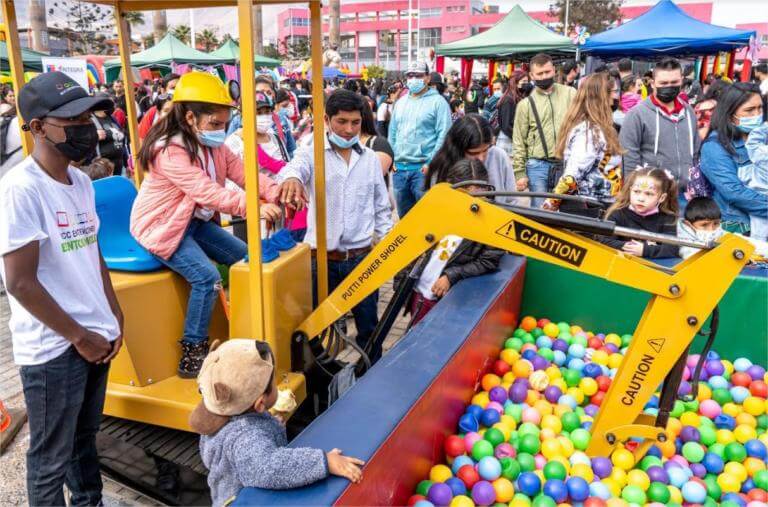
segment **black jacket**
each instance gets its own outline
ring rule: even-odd
[[[677,232],[676,221],[675,217],[660,212],[653,215],[642,217],[628,208],[624,208],[614,212],[607,219],[614,222],[619,226],[675,236]],[[678,256],[678,246],[644,241],[643,258],[669,258]],[[603,243],[619,250],[628,240],[621,238],[602,236],[597,238]]]
[[[463,240],[446,264],[442,274],[446,276],[453,287],[461,279],[479,276],[494,271],[498,268],[501,258],[506,253],[502,250],[479,243],[467,240]]]
[[[499,124],[500,130],[511,140],[513,137],[513,128],[516,109],[516,104],[511,98],[502,98],[498,106]]]

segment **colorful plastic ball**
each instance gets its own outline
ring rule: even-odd
[[[495,492],[495,500],[497,503],[501,503],[505,504],[511,501],[514,495],[514,487],[511,481],[503,477],[494,480],[492,484]]]
[[[540,442],[538,436],[531,434],[526,434],[519,438],[518,451],[534,455],[538,453],[540,449]]]
[[[541,480],[537,474],[530,472],[523,472],[518,477],[517,482],[519,491],[530,497],[537,495],[541,489]]]
[[[472,498],[476,504],[484,506],[494,504],[496,494],[492,484],[487,481],[478,481],[471,489]]]
[[[455,496],[454,497],[448,507],[475,507],[474,501],[464,494]]]
[[[495,447],[494,454],[495,457],[500,460],[504,458],[514,458],[516,454],[514,447],[510,444],[506,442],[502,442]]]
[[[608,458],[602,457],[596,457],[592,459],[592,469],[595,475],[601,479],[609,476],[612,470],[613,466],[612,462]]]
[[[423,495],[415,494],[410,497],[409,498],[406,504],[408,507],[412,507],[414,505],[418,502],[426,499]]]
[[[461,467],[467,465],[474,466],[474,462],[469,456],[462,455],[455,457],[451,466],[452,472],[456,475]]]
[[[583,451],[588,447],[591,437],[590,433],[586,430],[581,428],[577,428],[570,433],[570,439],[576,449]]]
[[[718,474],[722,472],[724,467],[724,462],[722,458],[716,454],[711,452],[707,452],[701,462],[704,466],[708,473],[714,474]]]
[[[646,495],[644,491],[637,486],[629,485],[624,487],[621,493],[621,498],[630,503],[642,505],[646,502]]]
[[[717,477],[717,483],[723,492],[724,493],[735,493],[739,491],[741,487],[741,481],[736,477],[732,475],[723,473]]]
[[[703,503],[707,496],[707,490],[700,482],[689,481],[684,484],[681,489],[681,492],[685,501],[691,503]]]
[[[625,449],[616,449],[613,453],[611,457],[611,461],[613,465],[620,468],[624,470],[630,470],[634,466],[635,462],[634,455],[629,451]]]
[[[567,473],[565,466],[561,463],[557,461],[551,461],[545,464],[543,468],[544,477],[547,479],[554,479],[565,480]]]
[[[487,456],[480,459],[477,465],[477,470],[481,478],[489,481],[493,481],[501,476],[501,465],[495,457]]]
[[[451,488],[453,496],[464,495],[467,493],[467,488],[463,481],[456,477],[451,477],[444,482]]]
[[[451,469],[445,465],[439,464],[432,467],[430,471],[429,476],[430,481],[434,482],[438,482],[442,483],[453,476]]]
[[[521,321],[519,327],[527,332],[531,332],[535,328],[537,327],[537,321],[534,317],[530,316],[525,316]]]
[[[546,481],[543,487],[543,493],[551,498],[558,503],[564,502],[568,497],[568,490],[564,481],[559,479],[551,479]]]
[[[451,457],[455,457],[464,454],[466,449],[464,439],[456,435],[451,435],[446,438],[444,445],[444,449],[447,456]]]
[[[670,492],[666,484],[659,482],[651,482],[646,492],[647,497],[650,501],[654,502],[658,502],[664,504],[668,504],[670,497]]]
[[[705,455],[705,451],[703,447],[698,443],[694,441],[688,441],[683,445],[682,450],[682,454],[688,462],[697,463],[701,462]]]
[[[434,507],[433,503],[425,499],[417,501],[413,505],[413,507]]]
[[[433,481],[427,480],[421,480],[417,485],[416,489],[416,493],[424,498],[426,498],[429,490],[433,483]]]
[[[727,461],[742,462],[747,456],[745,448],[740,444],[736,442],[729,442],[725,447],[725,458]]]
[[[463,482],[468,489],[471,489],[480,479],[480,477],[474,466],[470,465],[465,465],[460,468],[455,476]]]
[[[542,326],[541,325],[543,331],[545,335],[551,338],[556,338],[560,332],[560,328],[554,323],[549,322]]]
[[[449,485],[442,483],[434,483],[429,489],[427,497],[428,501],[437,506],[448,506],[453,497],[453,491]]]
[[[469,414],[463,414],[459,420],[459,427],[462,432],[473,432],[479,430],[479,424],[477,420],[473,415]]]
[[[601,498],[595,496],[587,498],[584,502],[584,507],[606,507],[607,505],[605,501]]]

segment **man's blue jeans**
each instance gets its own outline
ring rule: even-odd
[[[424,176],[419,169],[413,170],[398,170],[393,173],[393,186],[398,215],[402,219],[421,197],[424,193]]]
[[[552,167],[552,163],[548,161],[539,159],[528,159],[526,163],[526,173],[529,180],[529,189],[533,192],[548,192],[547,185],[550,169]],[[532,202],[531,206],[535,208],[540,208],[545,199],[541,198],[532,198]]]
[[[199,343],[207,340],[210,321],[217,294],[221,287],[220,273],[210,259],[222,264],[229,266],[243,259],[247,253],[247,244],[223,229],[216,223],[193,218],[176,252],[167,260],[157,257],[161,262],[180,275],[190,283],[191,287],[185,320],[183,341],[190,343]]]
[[[101,421],[109,366],[89,363],[78,354],[74,347],[70,347],[61,355],[43,364],[21,366],[20,372],[30,429],[30,445],[27,455],[27,479],[28,501],[31,506],[65,505],[63,485],[67,485],[71,493],[70,504],[74,506],[85,505],[100,505],[102,500],[102,483],[96,446],[96,435]]]
[[[362,300],[359,304],[352,308],[352,312],[357,330],[356,342],[361,348],[365,347],[366,343],[378,324],[377,308],[378,300],[378,289]],[[361,255],[344,261],[328,261],[328,282],[329,292],[333,291],[366,256]],[[313,306],[317,307],[317,294],[316,290],[317,270],[316,260],[313,256],[311,264],[313,284]],[[381,357],[380,343],[379,350],[372,350],[371,357]]]

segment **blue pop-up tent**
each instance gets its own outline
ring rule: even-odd
[[[649,57],[699,55],[713,54],[720,51],[729,51],[747,45],[751,36],[755,36],[755,31],[733,29],[703,22],[688,15],[670,0],[661,0],[651,9],[642,15],[622,25],[590,37],[580,49],[587,54],[605,58],[615,58],[627,56],[640,57]]]

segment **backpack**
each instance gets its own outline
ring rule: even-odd
[[[700,155],[698,152],[694,158],[693,163],[688,172],[688,182],[686,186],[685,195],[688,200],[689,200],[695,197],[711,197],[714,191],[714,189],[712,185],[701,170],[700,165]]]
[[[16,115],[12,116],[0,116],[0,165],[4,164],[16,153],[23,148],[20,146],[9,152],[8,149],[8,133],[11,122],[16,120]]]

